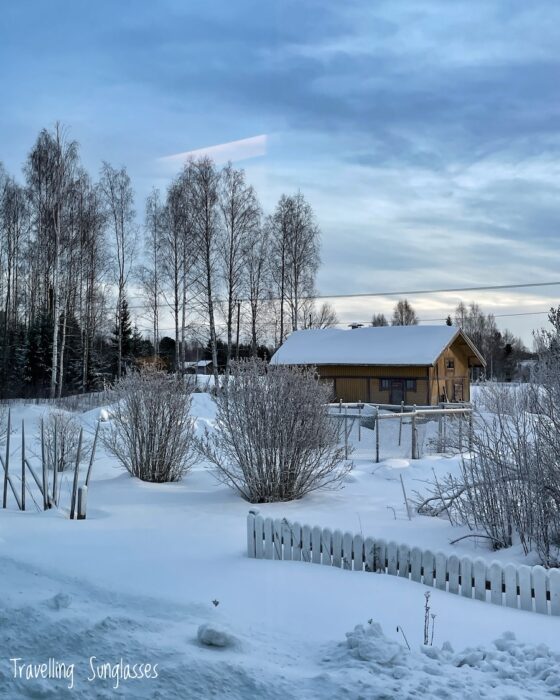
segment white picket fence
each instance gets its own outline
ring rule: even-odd
[[[251,509],[247,521],[247,538],[248,556],[254,558],[303,561],[342,568],[349,570],[384,573],[405,578],[452,593],[509,607],[545,614],[560,615],[560,569],[547,569],[543,567],[509,564],[503,566],[496,561],[488,565],[485,560],[446,554],[395,543],[340,531],[291,523],[285,519],[263,518],[256,509]]]

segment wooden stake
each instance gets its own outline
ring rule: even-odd
[[[79,470],[79,466],[81,453],[81,449],[83,433],[83,429],[80,429],[80,433],[79,437],[73,481],[71,500],[70,519],[74,519],[76,503]]]
[[[53,501],[56,506],[58,505],[58,496],[57,492],[58,480],[58,467],[57,446],[57,442],[58,424],[55,418],[54,425],[53,450],[54,455],[53,460]]]
[[[6,455],[4,467],[4,474],[3,497],[3,509],[7,508],[7,489],[9,477],[8,476],[9,461],[10,455],[10,444],[11,422],[11,408],[8,411],[7,437],[6,448]]]
[[[378,410],[377,408],[375,421],[376,443],[376,463],[379,463],[379,427],[380,423],[379,422],[379,417]]]
[[[404,401],[401,401],[401,414],[399,424],[399,432],[398,445],[401,446],[402,430],[402,422],[403,420],[402,415],[404,411]]]
[[[358,440],[360,443],[361,439],[361,416],[362,406],[361,402],[359,402],[358,407]]]
[[[21,467],[22,465],[21,474],[21,510],[25,511],[25,455],[25,432],[24,421],[22,418],[22,454]]]
[[[86,519],[87,497],[88,487],[84,485],[78,489],[77,514],[77,519],[79,520]]]
[[[410,509],[405,489],[404,482],[402,476],[402,474],[399,474],[404,498],[406,508],[408,517],[409,520],[413,519],[411,517]]]
[[[50,505],[49,501],[48,488],[48,477],[47,466],[45,457],[44,434],[44,421],[42,417],[41,422],[41,448],[42,470],[42,482],[43,500],[43,504],[44,510],[48,509]]]
[[[348,430],[347,426],[348,418],[348,412],[347,407],[345,407],[344,422],[345,444],[345,458],[347,461],[348,457]]]
[[[91,474],[94,458],[98,436],[100,424],[98,420],[97,424],[93,443],[89,463],[85,483],[85,487],[89,486],[89,482]]]
[[[416,423],[416,406],[414,406],[413,409],[411,423],[411,458],[416,460],[417,456],[417,446]]]

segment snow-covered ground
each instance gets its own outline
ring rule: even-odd
[[[69,521],[64,511],[34,512],[0,511],[0,698],[58,698],[240,698],[536,698],[560,695],[560,619],[498,607],[431,589],[432,612],[436,614],[434,648],[421,650],[425,586],[381,574],[351,572],[304,563],[248,559],[245,552],[247,503],[217,481],[204,464],[197,465],[180,484],[150,485],[128,477],[100,448],[94,467],[86,521]],[[298,502],[260,506],[262,513],[438,549],[494,558],[498,555],[468,540],[451,546],[448,542],[463,533],[442,519],[406,516],[399,474],[408,492],[422,488],[425,479],[457,468],[457,458],[434,456],[412,461],[408,458],[409,441],[404,438],[401,450],[389,446],[396,443],[385,423],[382,456],[394,455],[375,465],[373,433],[364,429],[359,444],[356,429],[352,434],[354,468],[342,489],[315,493]],[[12,658],[21,658],[20,664],[56,661],[75,664],[73,678],[30,680],[15,678]],[[157,679],[88,678],[107,661],[116,675],[128,664],[157,664]],[[215,409],[210,395],[194,394],[192,411],[199,430],[212,425]],[[196,632],[204,623],[227,635],[228,647],[210,647],[198,641]],[[16,406],[11,414],[17,427],[25,417],[27,434],[47,408]],[[92,433],[102,408],[77,416]],[[522,561],[517,549],[499,552],[501,561]],[[408,650],[397,627],[401,625],[413,651]]]

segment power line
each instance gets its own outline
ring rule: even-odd
[[[356,298],[379,297],[407,296],[418,295],[448,293],[513,289],[530,288],[539,288],[553,286],[560,286],[560,281],[552,281],[550,282],[509,284],[501,285],[495,285],[433,289],[380,292],[363,292],[344,294],[319,294],[306,297],[302,297],[302,301],[309,299],[333,299]],[[145,305],[129,305],[128,309],[145,309]],[[173,305],[166,303],[160,303],[157,308],[167,308],[171,309]],[[269,297],[266,301],[278,301],[279,297]],[[217,299],[214,303],[225,303],[227,300]],[[242,298],[238,301],[247,302],[250,300]]]
[[[545,310],[543,311],[521,312],[501,314],[491,314],[495,318],[503,318],[540,315],[548,314],[551,310]],[[418,323],[426,323],[445,322],[448,317],[444,317],[440,318],[432,318],[428,319],[420,318]],[[338,321],[336,325],[341,326],[347,326],[353,323],[360,323],[367,327],[370,323],[370,321]],[[195,325],[199,328],[209,328],[209,322],[202,322]],[[147,332],[152,331],[152,329],[149,325],[145,327],[137,326],[140,331]],[[159,327],[159,331],[175,331],[175,327],[163,328]],[[227,325],[223,324],[215,324],[221,328],[226,329]]]
[[[490,314],[495,318],[501,318],[523,316],[528,316],[548,314],[551,310],[546,310],[544,311],[518,312],[513,313],[499,314]],[[440,318],[419,318],[419,323],[444,322],[447,320],[447,317]],[[339,321],[336,325],[347,325],[350,323],[360,323],[364,325],[369,325],[371,321],[349,321],[347,322],[343,321]]]
[[[497,285],[449,288],[441,289],[419,290],[396,291],[390,292],[371,292],[330,295],[317,295],[312,298],[318,299],[341,298],[375,297],[386,296],[400,296],[460,292],[479,291],[522,288],[530,288],[552,286],[560,285],[559,281],[554,282],[532,283],[517,284]]]

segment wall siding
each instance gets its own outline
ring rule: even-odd
[[[342,400],[346,402],[354,402],[363,401],[373,403],[388,403],[390,399],[390,390],[380,390],[380,379],[416,379],[416,391],[406,391],[405,403],[423,405],[428,402],[429,372],[427,367],[415,366],[398,366],[324,365],[317,368],[319,374],[322,380],[331,384],[333,388],[333,400]]]

